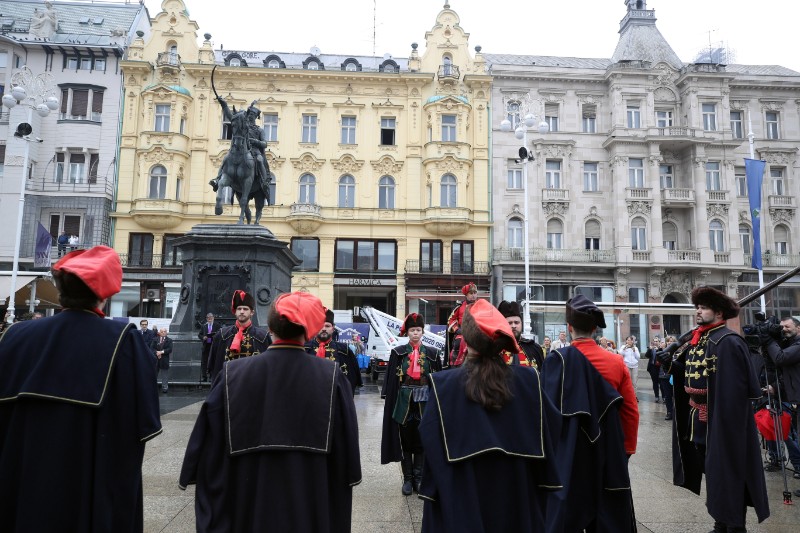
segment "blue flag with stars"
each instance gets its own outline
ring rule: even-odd
[[[745,158],[745,164],[746,178],[752,226],[753,245],[751,267],[759,270],[763,269],[761,250],[760,231],[761,215],[761,197],[763,177],[766,161],[749,159]]]

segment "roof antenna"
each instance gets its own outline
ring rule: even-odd
[[[373,57],[375,56],[376,52],[376,18],[377,4],[377,0],[373,0],[373,53]]]

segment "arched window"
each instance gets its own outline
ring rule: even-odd
[[[165,167],[161,165],[155,165],[150,172],[150,178],[148,199],[164,199],[166,195],[167,171]]]
[[[299,200],[299,204],[315,204],[315,196],[316,178],[311,174],[305,174],[301,176],[299,184],[300,185]]]
[[[524,222],[520,218],[514,217],[508,220],[508,247],[518,249],[524,247]]]
[[[379,181],[379,209],[394,209],[395,205],[395,180],[390,176],[382,176]]]
[[[520,105],[518,101],[509,101],[507,104],[507,118],[511,123],[511,129],[514,130],[520,125],[521,116],[520,118]]]
[[[790,252],[789,246],[790,240],[790,233],[788,228],[782,224],[778,224],[774,230],[774,250],[776,254],[783,255],[788,255]]]
[[[241,59],[237,58],[232,58],[229,63],[229,66],[236,67],[242,66],[241,65]]]
[[[441,192],[440,207],[446,207],[453,208],[457,207],[457,179],[451,174],[445,174],[441,179],[441,183],[440,194]]]
[[[268,68],[280,68],[280,64],[279,60],[275,59],[271,59],[268,63]]]
[[[593,219],[587,221],[585,224],[585,249],[590,250],[600,250],[601,226],[599,221]]]
[[[355,179],[349,175],[343,175],[339,181],[339,192],[338,207],[343,208],[354,208],[355,190]]]
[[[662,231],[663,247],[668,250],[678,250],[678,233],[677,228],[675,224],[671,222],[664,222],[662,225]]]
[[[647,225],[643,218],[636,217],[631,223],[631,249],[635,251],[643,251],[648,249],[647,234]]]
[[[547,249],[563,249],[563,223],[558,219],[550,219],[547,223]]]
[[[750,227],[745,224],[739,224],[739,232],[740,240],[742,248],[744,254],[751,254],[751,234]]]
[[[717,252],[725,252],[724,229],[722,223],[717,220],[712,220],[709,225],[709,244],[712,251]]]
[[[448,55],[444,55],[443,58],[443,74],[444,76],[448,76],[452,75],[452,60],[450,56]]]

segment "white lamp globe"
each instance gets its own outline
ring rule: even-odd
[[[6,107],[10,109],[15,107],[17,104],[17,100],[10,94],[5,94],[2,98],[2,104]]]
[[[18,85],[18,86],[13,87],[11,91],[11,95],[18,101],[22,101],[26,98],[27,94],[24,88]]]
[[[538,127],[538,131],[540,134],[544,134],[548,132],[549,130],[549,126],[547,122],[543,121],[541,122],[540,122]]]
[[[516,138],[521,140],[524,138],[525,134],[525,130],[524,128],[520,126],[515,131],[515,136]]]
[[[505,118],[502,122],[501,120],[500,127],[501,131],[507,132],[511,131],[511,124],[510,120],[506,119]]]
[[[54,111],[58,109],[59,107],[59,103],[58,99],[54,96],[51,96],[46,99],[45,104],[48,108],[49,110]]]
[[[526,127],[530,128],[531,126],[532,128],[535,123],[535,117],[531,114],[527,114],[524,118],[524,122]]]
[[[41,117],[45,117],[49,115],[50,111],[50,110],[46,104],[43,103],[36,106],[36,113]]]

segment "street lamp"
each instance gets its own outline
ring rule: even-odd
[[[514,103],[517,107],[516,118],[517,126],[514,131],[516,139],[522,140],[523,146],[518,150],[519,158],[514,161],[522,166],[523,176],[522,174],[524,202],[523,208],[524,234],[524,258],[525,292],[523,320],[523,337],[527,339],[532,338],[531,328],[530,305],[531,292],[530,287],[529,221],[528,190],[528,163],[534,160],[534,156],[528,149],[528,142],[527,138],[528,130],[536,124],[536,116],[531,113],[533,101],[529,93],[521,98],[503,99],[503,106],[506,111],[509,107],[509,103]],[[513,126],[511,121],[507,118],[500,123],[501,131],[510,132]],[[548,122],[540,121],[537,129],[540,134],[546,134],[549,130]],[[525,114],[522,122],[517,118]]]
[[[33,129],[31,125],[34,110],[39,117],[45,117],[59,108],[59,101],[55,92],[55,84],[52,74],[44,73],[35,76],[27,66],[11,75],[11,91],[2,97],[2,104],[10,110],[18,105],[25,105],[28,109],[27,122],[23,122],[18,125],[14,136],[26,141],[20,183],[19,203],[9,300],[7,318],[8,323],[13,323],[15,316],[15,298],[17,277],[19,268],[19,258],[25,197],[25,188],[30,156],[30,142],[43,142],[38,137],[30,138]]]

